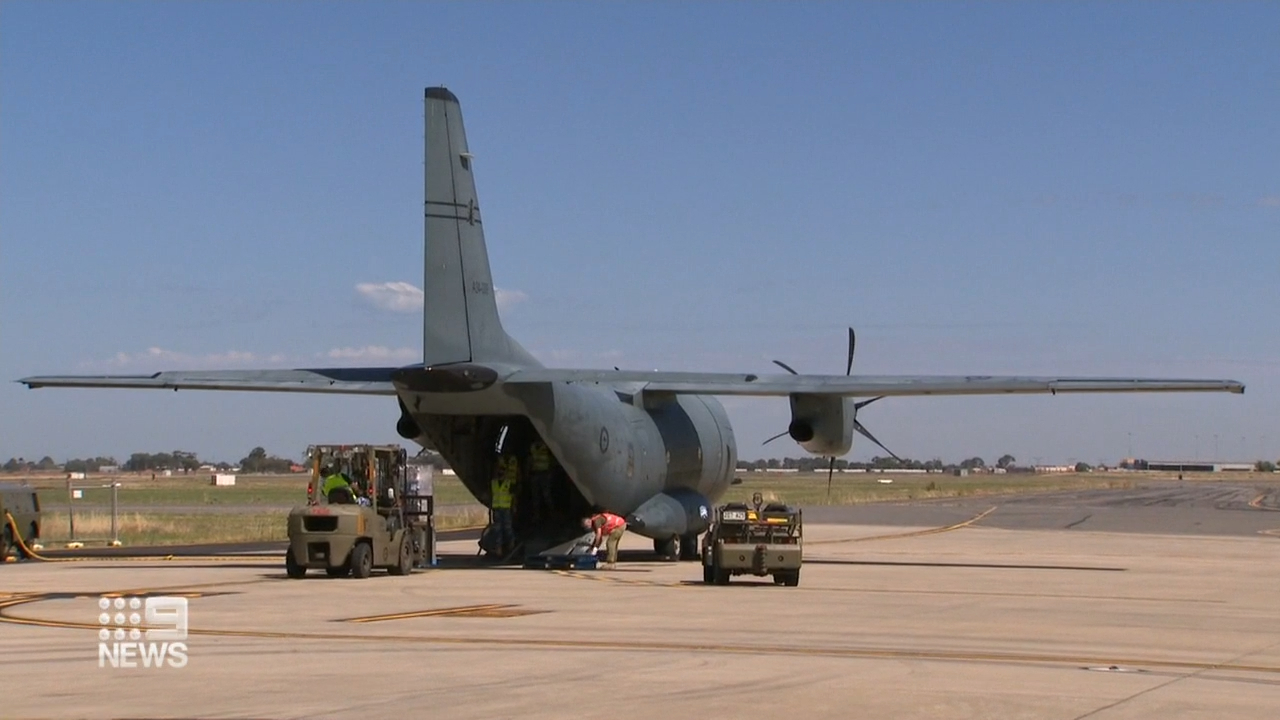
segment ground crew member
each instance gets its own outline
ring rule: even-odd
[[[331,466],[325,469],[325,477],[321,486],[321,493],[330,502],[341,502],[333,496],[334,491],[339,490],[345,490],[347,495],[351,496],[351,501],[354,501],[354,493],[349,482],[335,467]]]
[[[551,471],[552,455],[548,447],[540,437],[535,437],[530,445],[528,464],[530,482],[542,507],[540,514],[544,517],[550,517],[553,513],[555,504],[552,496],[551,487],[552,476]]]
[[[491,482],[491,506],[493,513],[493,522],[496,536],[494,541],[500,557],[506,557],[515,546],[512,511],[514,487],[518,473],[518,462],[515,456],[503,454],[498,459]]]
[[[603,512],[583,520],[583,525],[586,529],[595,531],[590,549],[597,549],[604,538],[607,553],[605,567],[610,570],[616,567],[618,545],[626,529],[626,520],[620,516],[607,512]]]

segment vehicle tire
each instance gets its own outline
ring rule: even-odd
[[[699,535],[696,533],[690,533],[679,537],[678,557],[680,561],[695,561],[700,559],[699,542]]]
[[[294,579],[301,578],[305,576],[307,568],[299,564],[294,556],[292,548],[286,550],[285,557],[285,565],[287,576]]]
[[[703,566],[703,580],[705,584],[713,584],[715,579],[714,573],[712,567],[704,563]]]
[[[326,567],[325,570],[326,574],[331,577],[347,577],[350,573],[350,564],[343,564],[342,566],[334,567]]]
[[[0,529],[0,563],[10,555],[10,549],[14,547],[11,529],[7,523],[0,519],[0,523],[4,523],[2,529]]]
[[[775,585],[782,585],[784,582],[784,577],[783,573],[779,572],[775,572],[772,577],[772,579]]]
[[[372,571],[372,554],[370,545],[366,542],[358,542],[353,548],[351,552],[350,564],[352,576],[359,579],[368,578]]]
[[[662,559],[671,560],[677,559],[678,555],[678,540],[676,537],[664,539],[654,539],[653,544],[655,553]]]
[[[729,584],[730,578],[730,572],[726,569],[722,569],[719,564],[713,561],[712,570],[713,574],[714,584],[723,586]]]
[[[783,584],[788,587],[795,587],[799,585],[800,572],[798,568],[797,570],[790,571],[785,575],[783,577]]]
[[[396,564],[391,566],[388,570],[390,574],[399,576],[408,575],[412,569],[412,547],[410,543],[408,533],[403,533],[398,547]]]

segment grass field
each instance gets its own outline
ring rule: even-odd
[[[278,541],[286,540],[286,512],[254,512],[215,514],[192,514],[124,512],[117,518],[119,538],[124,545],[129,546]],[[487,521],[488,513],[482,506],[470,507],[448,507],[436,513],[436,528],[441,531],[482,525]],[[77,513],[75,517],[77,539],[87,542],[103,542],[111,537],[111,513],[95,512]],[[44,513],[41,542],[47,546],[55,546],[70,541],[68,516],[63,512]]]
[[[309,474],[238,476],[234,486],[216,487],[211,485],[207,475],[162,477],[152,480],[147,476],[122,475],[115,479],[122,484],[117,490],[120,507],[141,508],[152,506],[289,506],[305,502]],[[82,481],[74,481],[77,486],[85,486],[82,498],[75,500],[77,507],[93,507],[110,508],[111,488],[102,486],[110,482],[106,475]],[[469,504],[476,501],[455,477],[440,476],[435,479],[434,488],[437,505]],[[66,480],[61,478],[34,478],[27,481],[41,491],[42,503],[52,507],[66,506],[68,500]]]
[[[959,477],[936,474],[834,474],[829,499],[827,493],[827,479],[825,474],[789,474],[744,473],[742,484],[730,488],[724,501],[749,501],[754,492],[760,492],[767,502],[776,501],[803,506],[828,505],[858,505],[879,502],[938,498],[1005,495],[1080,489],[1121,489],[1135,487],[1134,479],[1101,474],[1027,475],[979,475]]]
[[[240,476],[233,487],[213,487],[206,477],[178,477],[120,476],[119,502],[126,510],[120,514],[120,540],[129,545],[285,540],[285,512],[276,509],[303,503],[309,475],[276,476]],[[739,472],[743,484],[732,486],[722,501],[747,501],[758,491],[768,500],[804,506],[847,505],[935,498],[995,496],[1082,489],[1122,489],[1174,479],[1176,475],[1147,473],[1070,473],[1050,475],[973,475],[962,477],[948,475],[835,473],[828,500],[826,474]],[[484,524],[488,511],[469,494],[455,476],[436,477],[437,527],[442,530]],[[40,490],[45,510],[43,526],[46,543],[59,543],[68,540],[66,480],[46,477],[26,480]],[[105,539],[110,535],[109,488],[85,489],[83,499],[76,500],[76,537]],[[1248,473],[1187,474],[1186,479],[1203,482],[1231,482],[1280,483],[1280,476]],[[225,507],[218,513],[184,513],[186,507]],[[92,478],[77,485],[101,485],[109,481],[104,478]]]

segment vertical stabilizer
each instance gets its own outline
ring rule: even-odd
[[[432,87],[425,90],[425,160],[424,366],[464,362],[500,362],[523,361],[525,354],[507,337],[499,318],[468,147],[458,99],[444,87]]]

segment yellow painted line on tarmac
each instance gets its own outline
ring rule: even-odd
[[[555,574],[566,577],[635,586],[666,587],[678,587],[687,585],[682,581],[659,581],[625,577],[608,573],[603,571],[598,571],[591,573],[569,570],[551,570]]]
[[[1256,509],[1268,511],[1280,512],[1280,508],[1265,506],[1261,504],[1268,496],[1267,492],[1262,494],[1260,494],[1248,503],[1249,506]]]
[[[487,604],[423,610],[343,619],[338,622],[366,623],[413,618],[456,615],[516,607],[508,604]]]
[[[848,543],[876,541],[916,537],[949,532],[967,527],[981,520],[996,510],[999,506],[994,506],[973,517],[959,523],[947,526],[907,532],[881,535],[806,541],[806,544],[825,544]]]

